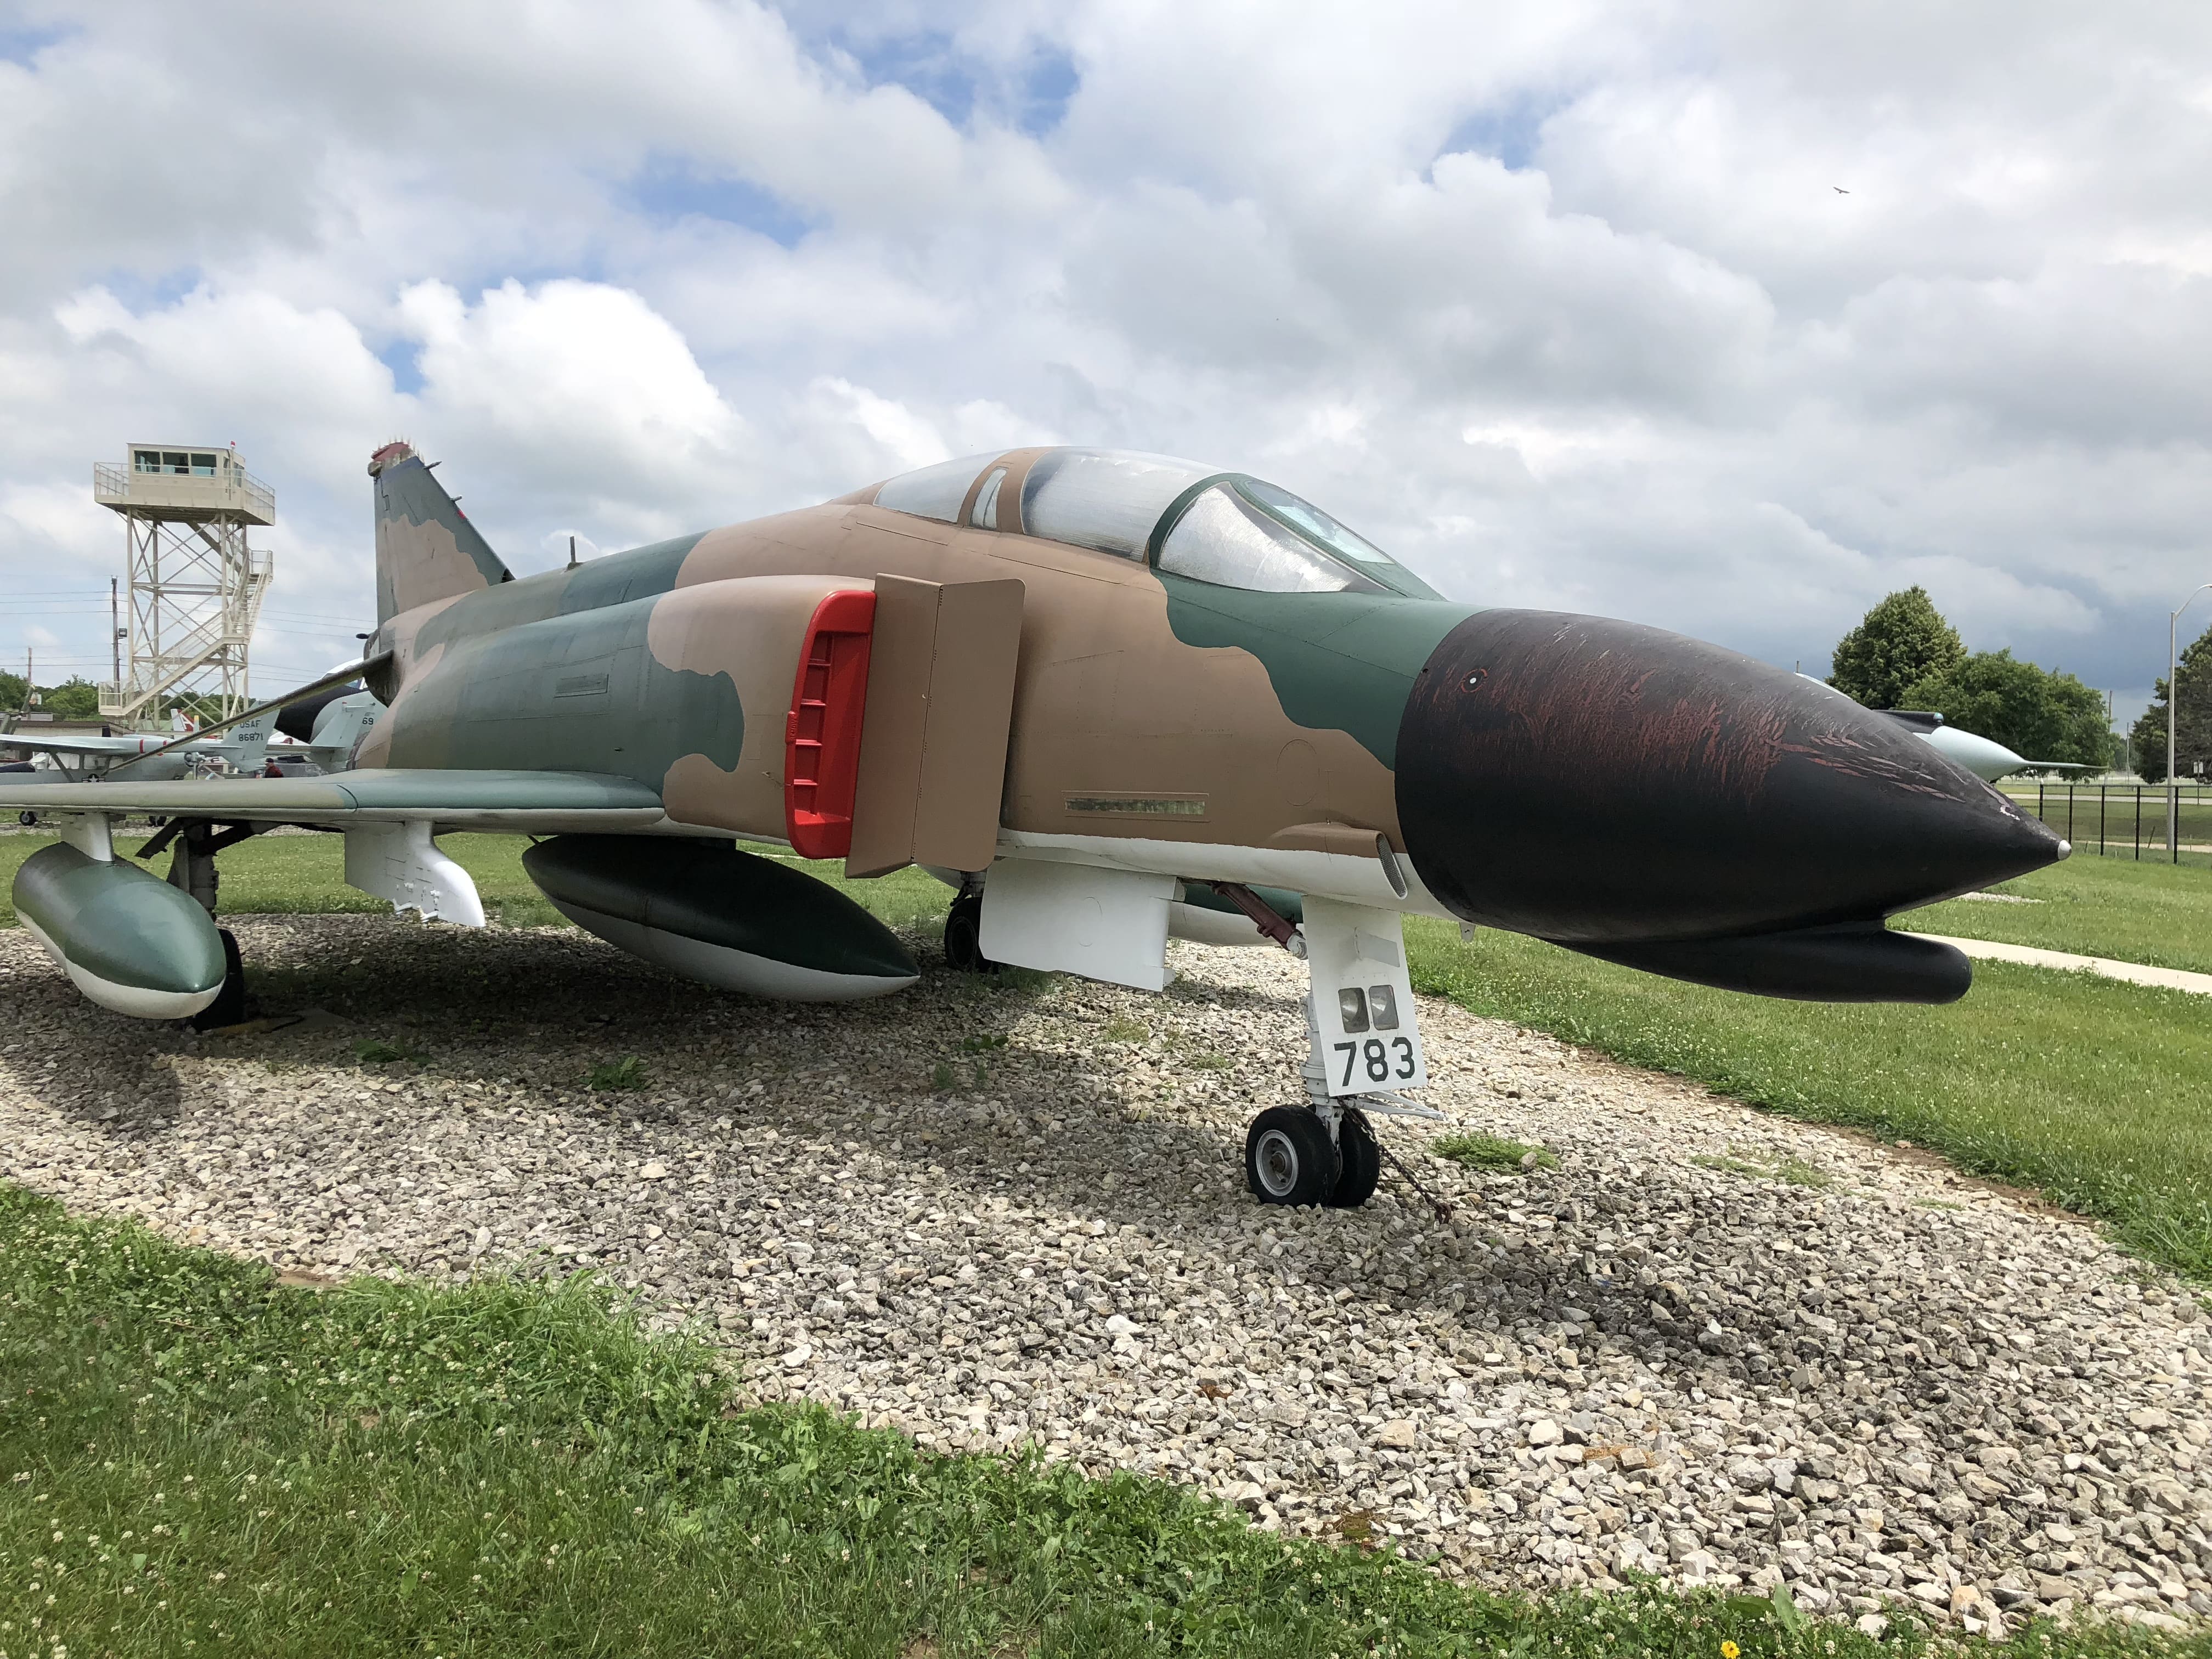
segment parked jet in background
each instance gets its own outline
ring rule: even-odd
[[[176,779],[215,763],[237,772],[257,771],[263,766],[271,729],[267,715],[214,736],[191,737],[175,732],[107,734],[71,732],[47,735],[21,730],[0,735],[0,748],[27,751],[33,757],[29,764],[49,781],[57,777],[70,781],[99,779],[128,763],[133,765],[132,777],[141,780]]]
[[[1992,785],[2002,778],[2021,772],[2081,774],[2094,774],[2110,769],[2106,767],[2081,763],[2030,761],[1993,740],[1949,725],[1942,714],[1916,711],[1883,711],[1914,731],[1946,758]]]
[[[532,835],[526,870],[565,915],[615,945],[692,978],[763,995],[834,1000],[895,992],[921,972],[902,941],[831,887],[735,843],[781,845],[864,878],[918,863],[957,884],[945,939],[954,967],[1007,963],[1159,990],[1170,980],[1165,940],[1201,903],[1228,907],[1310,964],[1305,1103],[1261,1112],[1247,1139],[1247,1179],[1265,1202],[1359,1204],[1373,1188],[1381,1158],[1366,1114],[1404,1110],[1426,1077],[1400,926],[1405,913],[1510,929],[1650,971],[1765,995],[1940,1002],[1964,994],[1971,969],[1951,948],[1886,929],[1887,915],[2050,864],[2066,843],[1890,719],[1743,655],[1630,622],[1453,602],[1319,508],[1260,478],[1164,457],[1080,448],[1022,449],[943,463],[819,505],[516,580],[407,445],[374,455],[379,626],[360,666],[387,711],[353,750],[354,769],[319,778],[0,787],[0,806],[65,813],[69,842],[27,859],[15,884],[17,909],[86,994],[120,1012],[171,1018],[237,1006],[234,946],[214,926],[216,854],[258,829],[291,822],[343,831],[348,881],[402,908],[481,925],[475,887],[434,839],[460,828]],[[143,855],[174,848],[168,884],[115,854],[112,814],[175,814]]]

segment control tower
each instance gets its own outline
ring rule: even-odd
[[[247,528],[274,524],[274,491],[247,472],[232,447],[131,443],[124,463],[94,465],[94,498],[125,520],[129,594],[119,680],[100,686],[100,712],[105,719],[150,726],[163,709],[186,697],[213,702],[216,718],[237,714],[249,706],[249,647],[261,599],[271,578],[270,555],[247,546]]]

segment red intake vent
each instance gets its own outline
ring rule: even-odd
[[[787,732],[785,793],[787,836],[794,850],[807,859],[840,858],[849,853],[876,595],[870,591],[848,591],[828,594],[813,612],[803,642]]]

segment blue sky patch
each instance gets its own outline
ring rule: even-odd
[[[1073,58],[1063,52],[1048,47],[1040,49],[1028,65],[1021,89],[1021,103],[1015,119],[1019,130],[1032,137],[1041,137],[1060,125],[1079,85],[1079,76]]]
[[[136,316],[174,307],[201,286],[205,276],[200,266],[193,264],[152,273],[117,266],[97,275],[91,284],[104,288]]]
[[[392,373],[395,389],[399,392],[411,395],[420,393],[423,385],[417,344],[409,340],[396,340],[376,350],[375,355]]]
[[[804,216],[774,193],[747,179],[702,173],[684,159],[656,155],[622,185],[622,194],[635,210],[665,222],[696,216],[741,227],[768,237],[787,248],[794,246],[813,226]]]
[[[1462,118],[1439,148],[1438,155],[1472,152],[1493,156],[1510,171],[1522,171],[1531,166],[1544,122],[1573,101],[1570,96],[1522,94],[1502,106],[1483,110]]]
[[[61,41],[77,31],[62,27],[11,27],[0,24],[0,61],[12,62],[27,67],[34,67],[34,60],[39,52]]]

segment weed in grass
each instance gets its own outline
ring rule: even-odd
[[[1121,1016],[1115,1016],[1109,1018],[1103,1033],[1108,1041],[1126,1043],[1143,1043],[1150,1039],[1149,1027],[1141,1021]]]
[[[1431,1143],[1430,1151],[1436,1155],[1469,1167],[1518,1174],[1534,1169],[1555,1169],[1560,1166],[1559,1158],[1543,1147],[1481,1133],[1466,1133],[1442,1136]]]
[[[634,1054],[617,1060],[596,1062],[590,1068],[587,1079],[588,1086],[594,1091],[634,1091],[646,1087],[649,1080],[641,1060]]]

